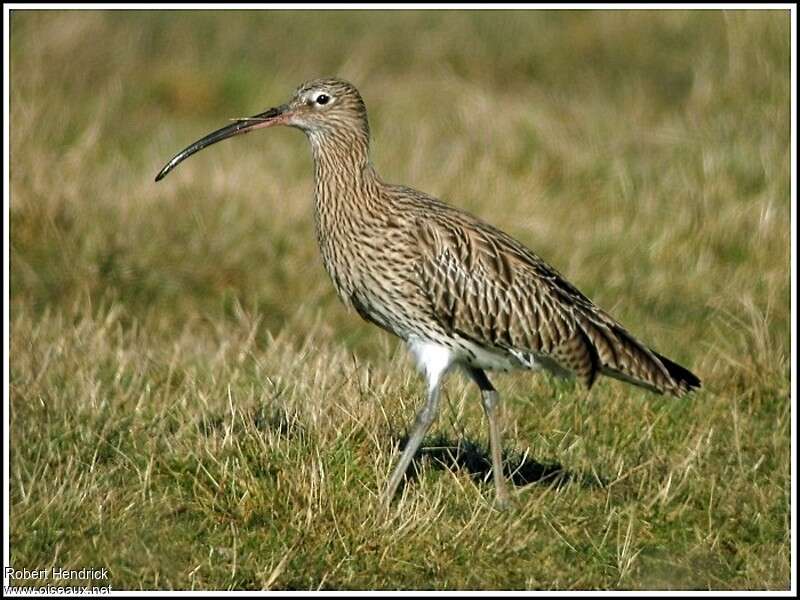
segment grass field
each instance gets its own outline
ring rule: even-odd
[[[788,12],[100,12],[14,11],[11,16],[10,307],[10,549],[14,569],[107,567],[113,589],[785,589],[790,582],[790,24]],[[515,483],[513,508],[498,513],[487,463],[488,436],[477,393],[458,375],[450,376],[440,416],[388,520],[379,519],[377,499],[425,390],[403,346],[341,307],[319,259],[313,229],[311,156],[306,139],[294,129],[260,132],[207,149],[156,186],[152,177],[175,152],[233,117],[253,114],[286,100],[297,83],[331,73],[354,81],[370,108],[374,163],[385,179],[417,187],[479,215],[527,244],[642,339],[700,375],[705,388],[685,400],[662,397],[604,378],[587,394],[572,383],[526,373],[494,377],[504,400],[505,450]]]

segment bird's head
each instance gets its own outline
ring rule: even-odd
[[[328,143],[337,143],[345,147],[361,145],[366,149],[369,142],[369,129],[365,105],[357,89],[347,81],[334,78],[327,78],[309,81],[299,86],[288,102],[251,117],[235,119],[232,124],[217,130],[195,142],[174,156],[156,176],[156,181],[160,180],[182,161],[206,147],[233,136],[254,130],[279,125],[291,126],[302,130],[309,138],[316,150]]]
[[[368,125],[365,105],[357,89],[347,81],[336,79],[319,79],[305,83],[298,87],[288,105],[287,125],[299,128],[311,136],[316,135],[359,133],[368,134]]]

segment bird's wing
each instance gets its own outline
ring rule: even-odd
[[[622,378],[657,391],[666,391],[675,386],[667,370],[650,349],[642,344],[545,262],[510,236],[482,222],[457,213],[441,214],[437,211],[417,220],[416,229],[421,256],[418,272],[423,291],[429,300],[431,313],[441,327],[451,334],[466,338],[480,345],[505,350],[515,355],[546,356],[574,373],[586,386],[591,386],[599,372]]]

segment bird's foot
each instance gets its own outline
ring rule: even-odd
[[[511,504],[511,498],[505,486],[504,486],[496,490],[495,499],[493,505],[496,509],[500,511],[504,511],[510,508]]]
[[[385,523],[390,520],[391,512],[391,507],[392,497],[385,494],[381,494],[376,510],[376,518],[378,522]]]

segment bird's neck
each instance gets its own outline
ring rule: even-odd
[[[370,161],[368,139],[355,134],[348,136],[316,135],[312,133],[308,136],[311,142],[315,171],[315,197],[318,216],[324,219],[335,215],[355,217],[357,213],[369,211],[373,202],[379,197],[377,191],[380,181]]]
[[[349,303],[360,278],[358,263],[351,254],[358,251],[363,240],[370,237],[384,211],[380,205],[382,198],[381,189],[383,185],[370,162],[368,142],[354,138],[348,139],[315,138],[309,135],[312,145],[315,169],[315,210],[316,232],[324,264],[342,300]]]

